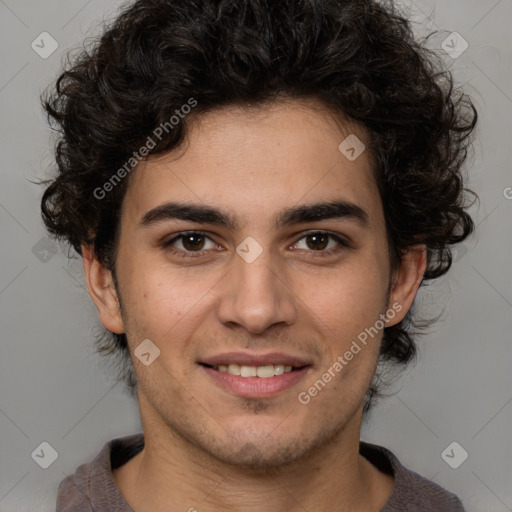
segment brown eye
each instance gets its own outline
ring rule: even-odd
[[[306,236],[306,243],[309,249],[316,250],[322,250],[326,248],[329,242],[329,235],[324,233],[313,233],[315,234],[310,234]]]
[[[184,254],[196,253],[201,254],[211,249],[215,249],[216,245],[210,237],[201,232],[183,232],[163,244],[163,248],[173,248],[177,251]]]
[[[308,251],[311,253],[316,252],[316,256],[327,256],[351,247],[350,243],[337,234],[325,231],[313,231],[305,234],[294,244],[293,248]]]
[[[195,251],[200,250],[204,247],[205,243],[205,236],[198,234],[188,234],[183,236],[182,237],[182,243],[184,248],[189,251]]]

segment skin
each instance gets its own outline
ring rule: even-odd
[[[386,325],[398,323],[410,309],[426,266],[425,246],[411,247],[397,272],[391,272],[382,206],[368,150],[351,163],[337,147],[352,132],[365,142],[367,136],[361,126],[335,118],[317,102],[290,100],[253,108],[232,107],[215,110],[190,121],[186,143],[178,149],[143,163],[133,172],[123,204],[116,270],[118,291],[109,272],[95,258],[91,247],[83,247],[84,265],[89,292],[98,309],[103,325],[112,332],[126,332],[131,352],[146,338],[160,348],[160,355],[149,367],[132,357],[139,384],[138,398],[146,445],[142,452],[113,473],[117,484],[129,505],[138,512],[201,510],[261,511],[263,502],[267,511],[380,511],[392,492],[393,477],[382,473],[359,454],[363,400],[375,372],[382,332],[368,343],[306,406],[297,401],[299,392],[306,391],[346,351],[361,332],[372,325],[396,303],[403,308]],[[275,351],[307,358],[313,364],[299,383],[271,398],[240,398],[219,388],[197,362],[216,354],[239,350],[261,353]],[[171,218],[143,227],[140,221],[148,211],[169,201],[212,207],[230,214],[238,222],[234,228]],[[283,209],[344,199],[367,212],[367,226],[351,218],[332,218],[276,227],[276,218]],[[201,230],[208,234],[201,252],[187,251],[179,240],[164,248],[164,243],[184,231]],[[248,235],[254,238],[264,251],[253,263],[247,263],[235,250]],[[351,242],[348,248],[329,238],[329,246],[320,248],[307,232],[325,230]]]

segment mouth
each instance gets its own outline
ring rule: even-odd
[[[247,398],[263,398],[275,396],[294,386],[304,378],[313,365],[307,360],[284,354],[275,354],[259,355],[243,353],[229,353],[208,358],[197,363],[204,369],[207,376],[221,389],[237,396]]]

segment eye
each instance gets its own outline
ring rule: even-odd
[[[332,233],[323,231],[317,231],[313,232],[309,232],[298,240],[292,248],[317,252],[329,253],[334,252],[342,247],[349,247],[349,244],[342,238]]]
[[[178,251],[187,252],[202,252],[203,250],[214,249],[219,246],[204,233],[196,231],[187,232],[181,233],[164,243],[164,247],[172,247]]]
[[[189,231],[180,233],[164,243],[163,246],[180,256],[200,256],[209,250],[222,249],[206,233],[198,231]],[[292,247],[294,249],[305,250],[311,252],[321,253],[321,255],[329,255],[338,251],[345,247],[350,247],[349,243],[341,237],[333,233],[322,231],[314,231],[306,234],[299,239]]]

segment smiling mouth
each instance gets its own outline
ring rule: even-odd
[[[202,363],[202,365],[222,373],[226,373],[235,376],[243,377],[247,378],[256,377],[263,379],[266,379],[278,376],[305,368],[305,366],[297,367],[281,364],[256,366],[252,366],[235,364],[223,365],[224,364],[214,365],[214,366]]]

